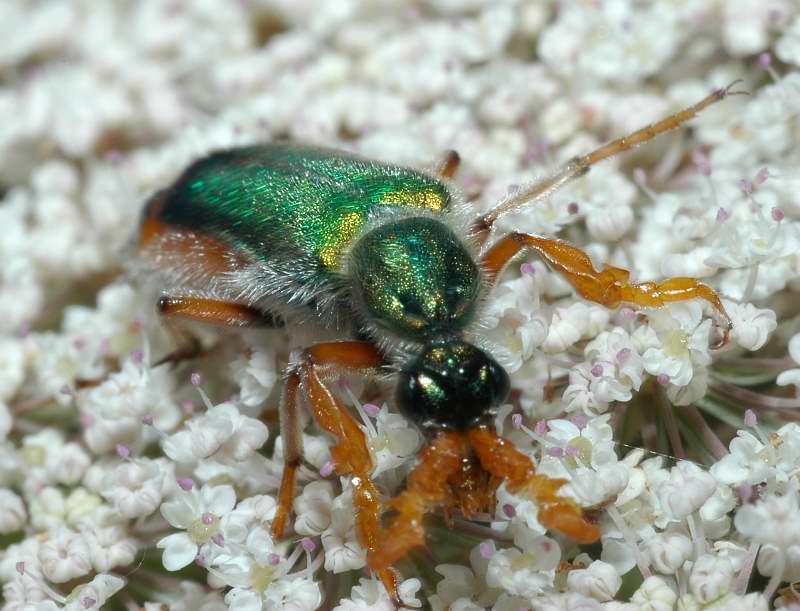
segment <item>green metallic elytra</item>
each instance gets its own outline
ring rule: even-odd
[[[160,213],[160,219],[168,224],[199,230],[272,265],[301,258],[308,264],[318,265],[320,273],[333,270],[340,264],[340,255],[368,221],[371,213],[381,206],[397,206],[443,210],[450,202],[450,194],[441,182],[422,172],[365,159],[342,152],[285,144],[270,144],[229,150],[215,153],[192,164],[168,193],[169,205]]]
[[[352,252],[350,268],[357,294],[369,315],[377,325],[407,337],[419,339],[440,333],[460,331],[471,321],[480,289],[479,271],[470,254],[447,226],[435,219],[423,217],[413,217],[387,223],[371,231],[358,241]]]

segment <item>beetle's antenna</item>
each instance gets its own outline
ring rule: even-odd
[[[653,139],[666,132],[676,128],[692,119],[705,109],[731,95],[750,95],[745,91],[733,91],[734,87],[743,81],[739,79],[720,89],[716,90],[695,104],[625,136],[612,141],[585,155],[572,158],[553,174],[524,187],[503,201],[479,219],[473,227],[473,233],[481,237],[488,232],[499,217],[546,198],[566,184],[586,174],[592,166],[607,158],[612,157]]]

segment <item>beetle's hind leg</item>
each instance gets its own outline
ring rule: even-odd
[[[417,546],[424,544],[425,538],[423,519],[426,514],[443,505],[448,499],[450,488],[448,481],[458,470],[468,450],[467,441],[463,433],[443,431],[439,433],[419,455],[419,462],[407,479],[406,488],[398,497],[391,501],[391,507],[397,511],[397,515],[393,518],[378,547],[370,552],[368,559],[370,567],[377,571],[390,566],[404,556],[407,551]]]
[[[288,437],[285,441],[285,459],[289,470],[284,472],[279,495],[279,504],[272,530],[273,536],[280,538],[289,515],[294,492],[294,474],[301,450],[299,442],[295,442],[299,435],[296,417],[298,391],[303,393],[318,425],[336,438],[337,444],[330,450],[337,474],[351,477],[353,503],[356,511],[356,532],[359,541],[371,555],[378,547],[381,536],[380,518],[381,506],[379,494],[370,477],[373,464],[366,436],[344,405],[340,403],[323,382],[323,378],[348,371],[375,372],[385,363],[383,357],[372,343],[359,341],[343,341],[316,344],[304,350],[290,372],[284,397],[282,417],[282,429]],[[374,569],[391,596],[399,604],[396,575],[389,565]]]
[[[532,460],[514,447],[513,443],[502,438],[485,426],[470,429],[468,438],[484,469],[496,477],[504,479],[508,488],[512,492],[533,499],[539,507],[538,519],[546,528],[558,531],[579,543],[589,544],[597,541],[601,535],[599,527],[586,519],[580,507],[571,500],[558,496],[557,492],[566,482],[565,480],[553,479],[537,474]]]

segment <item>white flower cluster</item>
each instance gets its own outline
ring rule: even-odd
[[[602,528],[600,546],[582,548],[542,527],[536,503],[499,485],[493,515],[455,516],[445,544],[407,562],[398,592],[405,607],[441,610],[750,610],[799,608],[800,530],[800,312],[800,8],[793,0],[583,0],[559,3],[479,0],[336,0],[147,0],[127,2],[3,0],[0,4],[0,571],[3,611],[98,610],[112,598],[119,608],[190,610],[392,610],[395,602],[366,568],[366,551],[359,543],[350,481],[334,477],[329,438],[306,420],[291,535],[281,542],[270,536],[283,464],[275,411],[290,350],[316,338],[276,330],[224,337],[198,329],[203,355],[189,362],[156,364],[176,346],[155,317],[152,294],[130,283],[124,271],[143,202],[197,157],[213,149],[286,138],[347,149],[397,163],[428,166],[447,148],[460,151],[463,162],[454,182],[476,215],[571,157],[686,106],[741,77],[750,96],[730,96],[684,128],[602,165],[535,206],[500,219],[497,227],[563,238],[585,249],[596,264],[627,268],[636,283],[678,276],[701,279],[720,292],[733,329],[703,300],[673,302],[661,309],[625,305],[614,312],[580,299],[563,279],[536,259],[511,267],[489,295],[479,328],[485,343],[512,375],[512,398],[496,417],[497,430],[533,459],[540,474],[565,481],[560,490]],[[389,394],[361,403],[382,390],[343,378],[333,392],[356,413],[373,457],[373,478],[387,501],[401,490],[425,438],[393,407]]]

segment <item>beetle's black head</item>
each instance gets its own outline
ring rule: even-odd
[[[475,346],[455,337],[436,338],[428,343],[420,354],[406,365],[401,372],[397,390],[397,403],[404,414],[424,429],[442,429],[463,430],[487,420],[507,397],[510,387],[508,374],[493,358]]]

